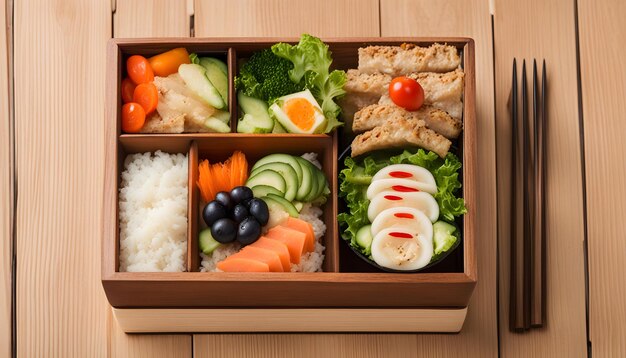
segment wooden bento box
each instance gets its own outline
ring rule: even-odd
[[[102,283],[110,304],[116,308],[328,308],[462,308],[467,306],[477,280],[475,247],[476,197],[475,173],[476,167],[475,79],[474,41],[467,38],[338,38],[324,39],[333,54],[333,67],[341,69],[357,68],[357,48],[368,44],[397,45],[406,42],[427,45],[437,42],[456,46],[460,51],[465,74],[463,129],[462,137],[452,145],[463,162],[462,176],[463,186],[462,191],[468,210],[462,221],[462,244],[442,262],[423,272],[407,274],[377,272],[354,254],[340,236],[337,222],[338,206],[338,154],[342,151],[340,134],[324,135],[211,133],[159,134],[122,134],[120,127],[121,96],[120,85],[124,72],[125,59],[134,54],[149,56],[177,47],[185,47],[190,52],[222,58],[228,64],[230,87],[229,104],[232,132],[236,130],[237,104],[233,82],[239,59],[249,57],[253,52],[279,42],[297,43],[297,38],[183,38],[179,39],[114,39],[109,41],[107,56],[106,148],[103,231]],[[242,150],[252,163],[264,155],[276,152],[299,154],[316,151],[330,184],[331,195],[324,208],[326,254],[322,273],[219,273],[199,272],[198,231],[198,190],[196,186],[198,158],[223,160],[235,150]],[[124,159],[129,154],[158,150],[171,153],[189,153],[187,273],[135,273],[119,271],[118,187]]]

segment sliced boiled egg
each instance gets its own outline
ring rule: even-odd
[[[433,237],[433,225],[429,218],[421,211],[410,207],[393,207],[385,210],[378,214],[371,225],[371,232],[372,236],[376,236],[380,232],[386,228],[401,227],[414,234],[422,233],[427,237]]]
[[[430,193],[430,189],[429,185],[421,182],[404,179],[397,179],[393,178],[391,179],[386,179],[372,180],[371,184],[368,187],[366,194],[367,198],[370,200],[379,193],[383,191],[404,192],[418,192],[422,191]]]
[[[369,205],[368,210],[368,218],[372,223],[380,213],[387,209],[397,207],[408,207],[416,209],[423,212],[428,217],[431,222],[435,222],[439,216],[439,207],[433,196],[425,192],[406,192],[382,191],[374,196]]]
[[[379,265],[388,268],[398,270],[416,270],[428,265],[433,255],[432,228],[428,237],[426,233],[416,233],[412,230],[401,227],[393,227],[382,230],[374,236],[371,247],[371,255],[373,260]]]
[[[321,108],[309,90],[308,89],[301,92],[295,93],[278,98],[276,102],[269,109],[270,114],[274,116],[283,127],[290,133],[301,133],[305,134],[320,133],[325,129],[326,119]]]
[[[418,165],[406,164],[393,164],[395,165],[390,165],[380,170],[373,176],[372,181],[373,182],[384,179],[402,179],[409,180],[421,183],[421,191],[425,191],[434,195],[437,191],[437,186],[434,177],[430,171]]]

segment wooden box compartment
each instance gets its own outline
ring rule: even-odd
[[[298,39],[270,38],[181,38],[177,39],[113,39],[108,43],[107,63],[106,151],[103,232],[102,283],[109,302],[116,308],[217,307],[304,307],[312,308],[333,307],[446,307],[466,307],[477,280],[474,235],[476,209],[475,190],[475,120],[474,47],[473,40],[465,38],[364,38],[324,39],[333,53],[333,67],[341,69],[356,68],[358,61],[357,48],[370,44],[396,45],[406,42],[427,46],[435,42],[446,43],[456,46],[460,51],[465,72],[464,107],[464,130],[461,138],[453,144],[463,162],[462,176],[463,186],[462,192],[469,211],[462,220],[463,236],[462,245],[444,261],[424,272],[411,274],[383,273],[374,270],[350,251],[339,235],[336,219],[338,209],[337,156],[347,144],[339,135],[265,135],[196,133],[174,134],[121,134],[120,111],[121,105],[120,84],[125,72],[125,59],[132,54],[152,55],[177,47],[186,47],[189,52],[220,57],[228,63],[230,87],[229,104],[232,131],[236,130],[237,106],[233,82],[239,60],[249,57],[251,53],[280,41],[295,43]],[[324,241],[326,248],[323,272],[309,273],[219,273],[199,272],[199,259],[197,242],[198,222],[198,191],[195,185],[198,159],[223,160],[235,150],[242,150],[252,164],[263,155],[279,151],[294,154],[316,151],[331,185],[331,196],[324,209],[324,221],[328,225]],[[117,207],[120,175],[126,154],[159,150],[174,153],[189,153],[188,253],[187,272],[173,273],[151,272],[141,273],[119,272],[119,233]]]

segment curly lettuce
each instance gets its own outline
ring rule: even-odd
[[[297,45],[292,45],[285,43],[278,43],[272,46],[271,50],[278,57],[291,61],[293,68],[289,70],[288,74],[292,82],[299,83],[304,79],[305,87],[310,90],[313,95],[320,105],[327,120],[326,133],[344,124],[337,119],[342,109],[336,104],[335,100],[345,94],[344,86],[347,78],[345,71],[335,70],[330,73],[330,68],[332,61],[331,53],[326,45],[318,38],[304,33]]]
[[[382,152],[377,152],[370,155],[357,162],[352,157],[347,157],[344,162],[345,169],[339,173],[340,187],[339,195],[344,198],[349,211],[339,214],[338,220],[343,229],[342,237],[354,247],[361,249],[356,242],[356,233],[362,226],[370,224],[367,214],[370,201],[366,198],[366,192],[374,174],[384,167],[393,164],[414,164],[425,168],[433,174],[437,185],[437,192],[434,196],[440,208],[440,220],[453,224],[456,217],[463,215],[467,212],[463,198],[456,197],[456,192],[462,187],[459,178],[459,171],[462,165],[458,158],[450,152],[445,158],[441,158],[433,152],[420,149],[416,151],[406,150],[399,154],[391,157]],[[459,235],[458,230],[454,235]]]

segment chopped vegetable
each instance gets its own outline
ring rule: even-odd
[[[223,163],[210,164],[208,160],[203,160],[199,165],[199,175],[197,185],[204,201],[209,202],[215,199],[218,192],[229,192],[235,187],[244,185],[248,177],[248,164],[245,156],[241,151],[236,151],[230,158]]]
[[[127,77],[122,80],[121,87],[121,91],[122,99],[124,103],[128,103],[133,101],[133,97],[134,91],[136,87],[135,83],[133,83],[131,79]]]
[[[144,125],[146,116],[144,109],[137,103],[131,102],[123,105],[122,110],[122,130],[127,133],[138,133]]]
[[[246,96],[258,98],[272,104],[275,99],[285,95],[301,91],[304,89],[304,81],[298,81],[294,83],[290,80],[289,71],[293,68],[293,64],[286,59],[277,56],[269,49],[265,49],[253,54],[247,62],[241,67],[239,75],[235,79],[235,85],[237,90],[243,92]]]
[[[127,71],[128,75],[132,81],[136,84],[146,83],[154,81],[154,73],[150,64],[146,58],[142,56],[138,55],[134,55],[129,57],[127,61]]]
[[[311,90],[312,94],[321,105],[322,110],[328,121],[325,132],[327,133],[331,131],[342,124],[337,118],[342,109],[333,101],[338,97],[346,93],[343,89],[347,79],[346,75],[344,71],[336,70],[330,72],[330,66],[332,62],[331,52],[328,50],[328,46],[319,39],[311,35],[303,34],[298,44],[294,46],[286,43],[279,43],[272,46],[272,52],[279,57],[289,60],[295,66],[289,72],[289,77],[293,83],[300,83],[304,79],[305,87]]]
[[[156,76],[165,77],[178,72],[178,69],[181,64],[186,64],[190,63],[189,54],[185,48],[177,48],[154,56],[149,59],[148,60]]]
[[[157,109],[158,99],[158,91],[156,87],[153,83],[144,83],[137,85],[134,91],[133,98],[133,102],[137,103],[142,106],[147,116]]]

